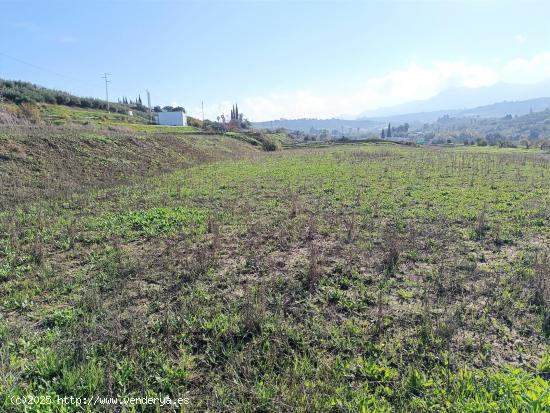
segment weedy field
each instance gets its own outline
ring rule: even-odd
[[[251,151],[247,158],[220,160],[113,185],[41,197],[4,208],[0,215],[0,341],[0,411],[113,411],[113,406],[29,405],[25,408],[9,403],[12,396],[152,396],[188,397],[190,402],[180,411],[299,412],[545,412],[550,411],[550,357],[548,351],[550,290],[550,157],[534,151],[469,148],[419,148],[390,145],[361,144],[306,148],[266,153]],[[149,405],[135,410],[160,411]]]

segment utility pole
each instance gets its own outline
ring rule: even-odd
[[[150,121],[152,124],[152,119],[151,104],[150,93],[147,89],[146,91],[147,95],[148,105]]]
[[[104,73],[104,76],[101,77],[106,80],[105,81],[106,98],[107,104],[107,111],[110,112],[109,98],[108,91],[108,83],[110,83],[110,80],[108,80],[108,76],[112,75],[109,73]]]

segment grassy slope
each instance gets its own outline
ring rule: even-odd
[[[180,134],[196,132],[197,130],[192,127],[176,127],[168,126],[150,125],[148,115],[144,113],[138,112],[133,116],[114,112],[109,113],[103,110],[93,109],[86,109],[61,105],[57,105],[41,103],[35,106],[41,124],[62,126],[71,125],[78,125],[92,127],[107,128],[125,130],[129,132],[155,133],[162,132],[173,134]],[[16,104],[4,103],[0,105],[0,110],[5,110],[11,113],[17,113],[20,109]]]
[[[40,110],[42,118],[46,123],[51,124],[63,125],[70,124],[117,128],[128,132],[151,133],[183,134],[195,132],[197,130],[192,127],[177,127],[169,126],[149,125],[147,118],[142,117],[142,114],[133,116],[117,113],[109,113],[99,110],[74,108],[60,105],[56,105],[40,104]]]
[[[61,125],[69,123],[93,125],[118,123],[123,124],[144,124],[148,120],[140,116],[133,116],[117,113],[108,113],[105,111],[93,109],[85,109],[60,105],[40,104],[39,106],[42,119],[48,123]]]
[[[258,152],[254,148],[229,137],[211,135],[198,137],[192,134],[176,134],[163,128],[143,126],[147,131],[135,131],[115,127],[99,129],[90,127],[30,127],[0,131],[0,205],[5,206],[45,197],[52,197],[84,191],[92,187],[106,187],[131,181],[133,178],[153,175],[204,162],[234,157],[244,156],[251,152]]]
[[[541,327],[549,298],[541,283],[550,266],[544,255],[550,240],[550,161],[531,152],[466,149],[425,149],[388,146],[352,145],[259,155],[259,159],[232,161],[193,167],[126,186],[95,190],[55,202],[35,203],[0,216],[2,260],[0,275],[3,320],[0,325],[3,358],[0,404],[11,395],[154,395],[189,396],[191,411],[502,411],[546,411],[550,404],[548,344]],[[71,411],[74,407],[57,406],[54,411]]]

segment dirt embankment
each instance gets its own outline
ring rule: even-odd
[[[151,176],[189,166],[217,160],[242,157],[259,151],[252,146],[229,137],[217,136],[174,135],[162,134],[139,134],[131,131],[103,130],[81,127],[19,126],[15,128],[0,129],[0,209],[8,208],[18,204],[41,199],[62,197],[73,193],[130,182],[136,178]]]

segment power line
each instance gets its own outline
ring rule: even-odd
[[[109,98],[108,91],[108,83],[112,82],[109,79],[108,81],[108,76],[112,74],[108,73],[104,73],[104,77],[103,75],[102,78],[105,79],[106,100],[107,104],[107,111],[110,112]]]
[[[12,56],[0,51],[0,56],[2,56],[17,62],[42,71],[48,72],[57,76],[65,78],[85,84],[92,87],[92,84],[80,79],[67,75],[63,74],[41,66],[35,64]]]

